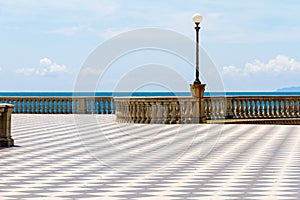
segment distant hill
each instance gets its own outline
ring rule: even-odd
[[[291,87],[278,89],[277,88],[276,92],[300,92],[300,86],[296,87]]]

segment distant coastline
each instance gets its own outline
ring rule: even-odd
[[[275,91],[277,92],[300,92],[300,87],[299,86],[298,87],[294,87],[282,88]]]

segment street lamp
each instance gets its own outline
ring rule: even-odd
[[[198,13],[197,13],[193,15],[193,20],[196,25],[195,29],[196,31],[196,80],[195,78],[194,84],[201,84],[201,82],[199,78],[199,34],[200,26],[199,26],[202,20],[202,16]]]

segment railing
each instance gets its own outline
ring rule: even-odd
[[[115,111],[113,99],[112,97],[0,97],[0,103],[6,103],[13,104],[14,108],[13,113],[18,113],[39,114],[62,114],[83,113],[106,114],[113,114]]]
[[[300,96],[245,96],[243,97],[205,97],[204,100],[204,106],[207,119],[217,119],[221,116],[225,116],[226,119],[231,119],[229,118],[238,119],[258,119],[281,118],[300,118]]]
[[[200,101],[192,97],[111,97],[0,97],[0,103],[8,103],[14,105],[13,113],[44,114],[62,114],[83,113],[106,114],[116,114],[118,122],[147,123],[193,123],[197,121],[201,114],[199,105]],[[241,96],[237,97],[204,97],[201,101],[203,105],[202,109],[206,120],[223,119],[266,119],[289,118],[300,118],[300,96]]]
[[[129,123],[143,123],[166,124],[192,123],[199,123],[200,116],[199,107],[199,101],[192,97],[149,97],[143,98],[136,97],[132,98],[114,98],[116,106],[116,116],[118,122]]]
[[[201,118],[201,108],[203,109],[204,117],[208,120],[233,119],[263,119],[296,118],[300,118],[300,96],[287,97],[283,96],[256,96],[251,97],[247,96],[248,97],[205,97],[201,100],[191,97],[166,97],[128,98],[115,98],[117,122],[134,123],[162,123],[166,124],[185,123],[198,123]],[[199,106],[200,101],[204,106]]]

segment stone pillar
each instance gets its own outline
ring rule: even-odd
[[[205,89],[206,84],[200,84],[194,83],[196,84],[190,84],[190,87],[192,95],[195,98],[197,98],[196,104],[198,109],[195,110],[199,110],[199,115],[197,111],[196,116],[193,116],[193,118],[197,118],[196,122],[199,123],[206,123],[206,117],[204,107],[204,99],[203,97]]]
[[[75,100],[75,103],[77,99],[78,101],[78,108],[77,112],[74,113],[79,114],[86,114],[87,112],[86,103],[86,99],[82,97],[76,98],[76,97],[72,100]],[[104,100],[103,104],[104,102],[104,107],[105,111],[104,111],[106,114],[106,105],[105,107],[106,102]]]
[[[10,104],[0,104],[0,147],[9,147],[14,145],[14,141],[11,136],[11,115],[13,111],[14,106]]]

